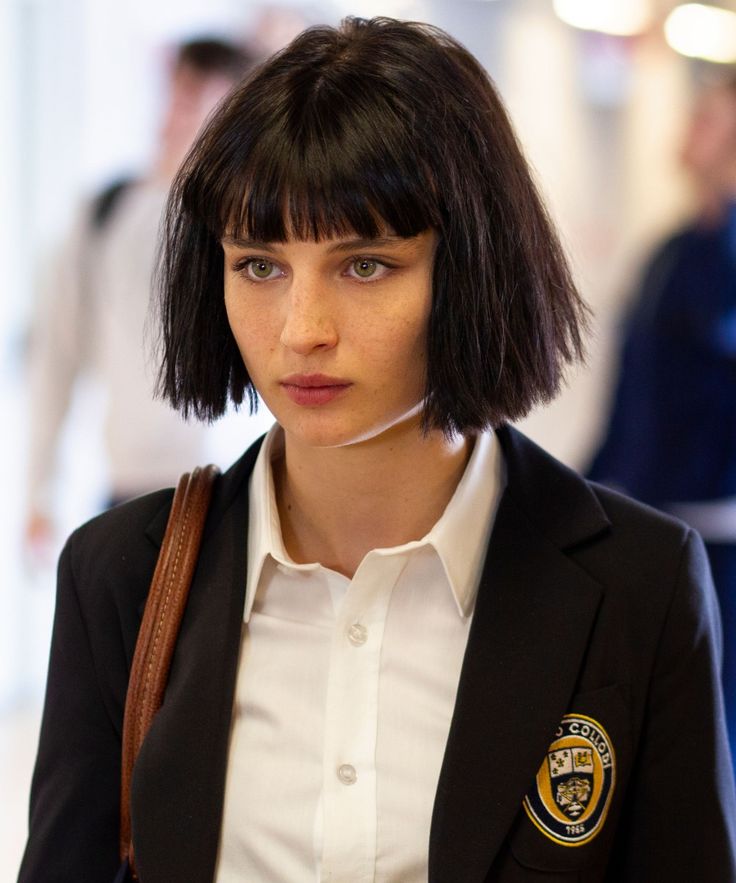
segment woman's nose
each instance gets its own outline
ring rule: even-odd
[[[337,342],[337,334],[336,325],[330,309],[330,298],[316,280],[295,282],[289,294],[280,340],[281,344],[299,354],[307,354],[315,349],[322,348],[328,349],[334,347]]]

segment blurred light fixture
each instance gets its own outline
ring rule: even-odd
[[[653,22],[652,0],[554,0],[554,10],[561,20],[575,27],[620,36],[628,36],[641,33]]]
[[[668,43],[674,50],[686,56],[719,63],[729,63],[736,62],[736,13],[725,9],[698,3],[692,3],[676,7],[667,18],[665,24],[665,35]]]

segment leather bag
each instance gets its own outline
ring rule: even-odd
[[[162,545],[154,572],[136,645],[127,689],[123,729],[120,820],[120,853],[123,864],[127,861],[130,879],[137,880],[131,835],[130,792],[134,763],[152,720],[162,704],[172,658],[197,560],[213,487],[219,469],[211,464],[182,475],[176,489]]]

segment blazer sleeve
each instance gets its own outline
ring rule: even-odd
[[[690,530],[684,549],[675,590],[659,641],[638,750],[638,758],[624,801],[620,832],[612,854],[613,862],[607,880],[631,883],[658,880],[676,881],[696,880],[700,883],[736,883],[736,804],[720,682],[720,666],[722,643],[720,616],[704,548],[699,536]]]
[[[97,669],[74,569],[72,537],[60,557],[56,607],[45,701],[37,759],[31,788],[29,836],[19,875],[19,883],[99,883],[112,882],[120,865],[118,854],[121,747],[120,722],[113,719],[103,691],[105,672]]]

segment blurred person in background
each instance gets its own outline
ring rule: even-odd
[[[43,277],[31,333],[30,368],[29,509],[25,533],[31,548],[45,548],[53,533],[53,490],[62,427],[69,412],[73,387],[82,374],[89,372],[106,394],[105,441],[109,479],[108,506],[171,483],[179,474],[204,458],[206,426],[186,423],[173,409],[153,397],[154,378],[145,359],[144,334],[161,216],[169,184],[196,135],[213,108],[249,68],[254,61],[242,47],[216,39],[195,39],[179,45],[171,68],[167,99],[154,161],[146,174],[114,183],[84,206]]]
[[[681,150],[681,159],[695,186],[699,212],[692,222],[661,245],[648,263],[624,328],[619,378],[608,425],[588,476],[619,488],[645,502],[679,516],[700,532],[705,541],[722,611],[724,634],[723,680],[732,752],[736,757],[736,73],[700,92]]]

